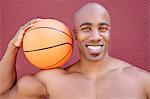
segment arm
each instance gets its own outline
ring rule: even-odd
[[[30,97],[35,97],[36,99],[41,98],[45,98],[46,95],[47,97],[47,92],[46,87],[41,81],[34,76],[32,75],[28,75],[26,76],[25,76],[19,80],[18,84],[17,82],[17,87],[19,94],[23,95],[21,96]]]
[[[150,99],[150,75],[149,75],[146,88],[147,90],[146,89],[148,99]]]
[[[45,99],[45,96],[47,96],[47,93],[45,85],[42,83],[32,75],[27,75],[23,77],[22,77],[13,88],[6,93],[1,96],[0,99]]]
[[[16,79],[16,73],[15,69],[16,59],[17,53],[19,49],[22,45],[22,42],[25,31],[33,26],[33,24],[37,22],[38,21],[40,20],[35,19],[28,22],[28,23],[21,27],[14,37],[9,43],[5,54],[1,60],[0,63],[0,97],[4,96],[2,95],[8,92],[15,84],[16,82],[15,83]]]
[[[15,68],[16,56],[19,48],[14,47],[11,43],[13,42],[10,42],[7,49],[5,54],[1,61],[0,62],[0,86],[1,84],[0,91],[0,95],[1,95],[11,88],[15,82],[16,78]]]

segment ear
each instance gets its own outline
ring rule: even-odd
[[[75,39],[76,41],[77,39],[77,32],[74,28],[73,31],[73,32]]]

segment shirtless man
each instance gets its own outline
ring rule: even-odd
[[[108,51],[107,53],[110,37],[110,18],[108,13],[104,7],[99,4],[95,3],[88,3],[76,12],[75,17],[75,35],[81,55],[80,61],[66,69],[59,69],[61,68],[46,70],[42,70],[37,73],[33,75],[27,75],[21,78],[19,81],[15,82],[16,77],[15,74],[15,64],[17,52],[22,42],[23,35],[25,30],[35,25],[33,24],[43,19],[32,20],[28,23],[19,30],[15,37],[11,40],[9,44],[6,52],[0,63],[0,99],[44,99],[46,95],[51,99],[150,99],[150,74],[145,71],[135,67],[128,63],[118,59],[116,59],[108,55]]]

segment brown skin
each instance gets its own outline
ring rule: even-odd
[[[34,75],[29,75],[22,77],[14,87],[13,84],[15,81],[15,74],[14,69],[15,63],[15,59],[18,49],[21,44],[22,40],[16,39],[20,33],[24,34],[24,32],[20,32],[25,30],[32,23],[40,21],[41,20],[33,20],[25,25],[19,32],[19,33],[9,44],[8,48],[0,64],[0,72],[2,76],[0,74],[0,85],[3,85],[0,88],[0,99],[44,99],[45,96],[49,96],[49,99],[150,99],[150,74],[145,71],[135,67],[128,63],[118,59],[116,59],[108,55],[108,51],[107,53],[110,37],[110,21],[108,12],[101,6],[95,3],[89,3],[81,8],[75,15],[75,22],[76,30],[75,34],[81,54],[81,58],[79,62],[65,69],[61,69],[57,68],[58,69],[44,70],[40,71]],[[6,84],[2,83],[2,81],[9,82]],[[101,48],[100,45],[104,45]],[[5,73],[4,71],[10,71]],[[2,77],[7,76],[6,78]]]

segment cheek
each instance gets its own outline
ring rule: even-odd
[[[81,33],[80,34],[79,33],[77,37],[80,42],[81,40],[81,42],[86,40],[89,36],[89,34],[85,34]]]
[[[79,33],[77,36],[77,41],[79,49],[82,50],[83,49],[85,40],[88,40],[86,39],[90,36],[88,35],[83,33]]]
[[[110,35],[111,34],[107,33],[104,35],[102,36],[104,37],[106,42],[109,43],[110,39]]]
[[[109,43],[110,39],[110,35],[111,34],[107,35],[107,40]]]

